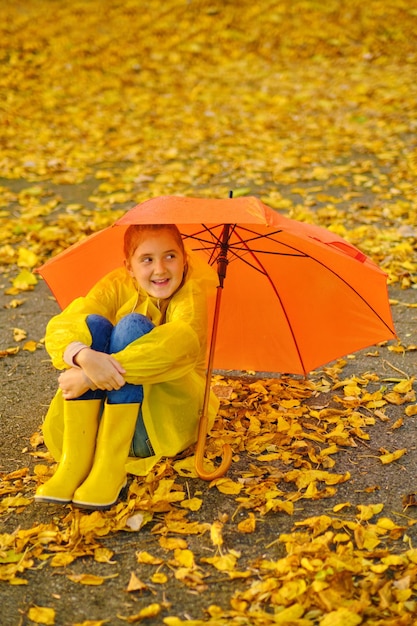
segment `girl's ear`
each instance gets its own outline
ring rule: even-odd
[[[133,271],[131,265],[129,261],[125,259],[124,261],[124,265],[126,269],[130,275],[131,276],[133,276]]]

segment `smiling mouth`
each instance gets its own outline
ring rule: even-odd
[[[162,286],[169,283],[169,279],[167,278],[165,279],[163,279],[153,280],[152,283],[157,286]]]

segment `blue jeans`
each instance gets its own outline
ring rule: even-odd
[[[101,352],[112,354],[121,351],[134,341],[151,331],[154,327],[153,323],[143,315],[136,313],[131,313],[120,320],[115,326],[103,316],[92,314],[87,317],[86,322],[92,337],[92,349]],[[89,390],[77,399],[107,399],[107,404],[127,404],[140,403],[137,421],[129,454],[130,456],[145,457],[153,456],[154,452],[144,424],[141,405],[143,401],[143,386],[130,383],[126,383],[120,389],[110,391],[98,390]]]

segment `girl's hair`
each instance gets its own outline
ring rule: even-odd
[[[126,231],[124,237],[124,251],[125,259],[128,260],[132,257],[137,247],[144,239],[146,234],[149,233],[156,234],[163,230],[168,231],[172,234],[182,253],[185,260],[186,256],[182,237],[178,228],[175,224],[135,224],[129,226]]]

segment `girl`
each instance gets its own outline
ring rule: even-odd
[[[185,250],[179,230],[175,225],[133,225],[127,229],[124,242],[125,266],[115,270],[99,281],[85,297],[78,298],[49,322],[46,332],[46,347],[56,369],[66,369],[59,377],[59,388],[45,418],[43,428],[45,443],[59,465],[53,477],[37,489],[35,501],[71,503],[84,508],[104,509],[114,505],[126,480],[126,473],[145,475],[162,456],[173,456],[196,441],[199,417],[204,397],[208,298],[215,293],[218,275],[204,260]],[[213,394],[210,401],[209,424],[213,423],[219,404]]]

